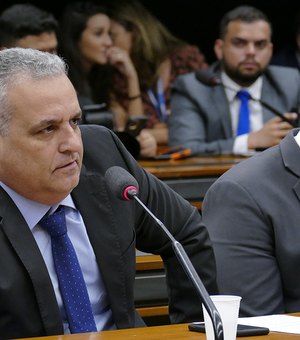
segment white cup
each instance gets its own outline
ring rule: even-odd
[[[241,298],[240,296],[230,295],[212,295],[211,298],[214,304],[220,315],[222,321],[223,327],[224,340],[236,340],[237,327],[239,310]],[[202,306],[204,317],[206,337],[207,340],[215,340],[215,336],[213,326],[210,317],[202,303]]]

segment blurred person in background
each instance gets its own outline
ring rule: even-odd
[[[200,75],[205,73],[197,72],[198,79],[196,79],[196,73],[180,76],[174,84],[171,100],[172,114],[169,121],[170,140],[170,146],[181,145],[192,150],[193,154],[251,154],[257,150],[265,149],[279,143],[292,128],[297,115],[295,111],[299,105],[300,79],[299,74],[295,69],[269,65],[273,50],[271,23],[265,14],[258,9],[251,6],[238,6],[225,14],[220,23],[219,38],[215,41],[214,48],[218,61],[209,68],[211,79],[217,78],[222,83],[216,86],[198,80]],[[274,111],[264,106],[261,102],[267,103],[278,111],[281,117],[274,115]],[[239,118],[241,112],[249,114],[245,120]],[[245,122],[244,129],[240,129],[240,122]],[[247,106],[247,112],[239,108]],[[288,121],[282,119],[283,114]]]
[[[57,37],[58,23],[52,13],[43,10],[32,4],[27,3],[25,4],[15,4],[5,9],[0,15],[0,49],[13,47],[34,48],[44,52],[55,53],[57,52]]]
[[[67,5],[62,15],[60,23],[59,52],[65,59],[69,67],[69,77],[75,88],[81,105],[105,103],[108,110],[114,112],[114,127],[116,131],[124,131],[129,116],[139,116],[143,114],[142,102],[140,96],[140,87],[137,73],[133,64],[128,54],[121,49],[113,45],[110,35],[110,20],[107,14],[107,10],[104,6],[91,2],[78,1]],[[141,157],[151,157],[156,154],[157,144],[153,136],[148,132],[142,130],[137,137],[140,147],[140,153]],[[118,89],[114,85],[113,80],[116,74],[121,74],[127,86],[127,91],[125,96],[128,103],[125,111],[118,93]]]
[[[148,10],[139,2],[134,0],[122,1],[109,1],[110,10],[109,14],[111,19],[111,34],[114,45],[127,52],[130,56],[137,71],[141,90],[141,97],[143,102],[144,114],[149,117],[148,126],[151,132],[155,137],[158,143],[163,145],[168,143],[168,120],[170,113],[170,88],[175,79],[178,75],[187,73],[199,69],[207,68],[207,64],[204,56],[200,51],[198,47],[191,45],[175,36]],[[122,78],[116,79],[119,91],[119,95],[125,108],[131,103],[126,99],[127,87]]]

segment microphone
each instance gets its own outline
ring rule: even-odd
[[[220,85],[221,86],[232,91],[236,92],[237,91],[229,86],[223,84],[219,76],[212,71],[211,69],[206,69],[208,70],[199,70],[195,71],[195,78],[203,84],[212,87]],[[254,101],[258,102],[263,106],[268,109],[277,116],[279,117],[284,121],[290,124],[294,127],[298,127],[298,120],[291,120],[286,117],[280,112],[269,104],[262,100],[258,98],[254,98],[254,97],[250,95],[250,99]]]
[[[105,175],[105,179],[110,188],[110,189],[115,196],[122,200],[127,200],[127,201],[131,200],[134,196],[138,194],[139,187],[137,182],[135,178],[127,171],[123,168],[118,166],[112,166],[106,170]]]
[[[220,77],[211,70],[209,69],[205,69],[207,70],[199,70],[195,71],[195,76],[197,80],[206,85],[209,86],[213,87],[218,85],[222,85],[222,83]]]
[[[220,315],[201,280],[198,275],[193,265],[183,247],[173,236],[166,227],[147,207],[138,197],[138,184],[135,178],[123,168],[118,166],[112,166],[105,172],[105,178],[108,184],[115,196],[123,200],[127,200],[128,201],[134,199],[148,213],[164,232],[168,237],[172,243],[173,249],[180,263],[189,279],[191,280],[199,296],[209,315],[213,325],[215,337],[216,340],[224,340],[223,324]]]

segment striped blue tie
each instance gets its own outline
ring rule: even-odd
[[[64,209],[62,206],[52,214],[44,216],[39,223],[51,236],[52,251],[54,263],[59,283],[59,285],[71,333],[81,333],[97,331],[87,290],[79,263],[76,254],[75,250],[68,236],[67,231]]]
[[[237,92],[237,96],[241,101],[240,107],[238,124],[237,131],[237,136],[251,132],[250,131],[250,113],[249,109],[248,102],[251,97],[248,91],[244,90],[241,90]]]

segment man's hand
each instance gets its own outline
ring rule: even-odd
[[[138,142],[139,140],[141,150],[140,151],[140,155],[142,158],[146,158],[153,157],[156,155],[157,151],[157,143],[155,139],[150,132],[149,132],[145,129],[143,129],[137,137]]]
[[[251,149],[263,148],[264,149],[278,144],[288,133],[293,127],[292,125],[284,121],[279,117],[275,117],[264,124],[262,129],[255,132],[250,133],[248,137],[248,148]],[[285,113],[284,116],[289,119],[292,120],[296,119],[299,116],[295,113]]]

